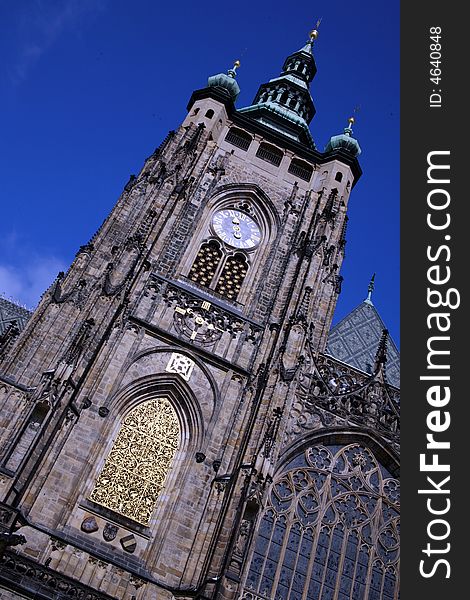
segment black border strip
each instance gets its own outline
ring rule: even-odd
[[[424,598],[431,600],[466,597],[467,545],[470,535],[465,486],[467,481],[466,462],[470,397],[463,378],[468,365],[467,333],[470,329],[466,316],[468,292],[467,273],[467,206],[470,202],[465,183],[470,170],[467,164],[466,95],[464,88],[467,79],[468,35],[462,4],[430,1],[401,4],[401,126],[402,350],[401,354],[403,487],[402,505],[403,513],[401,588],[404,599]],[[427,434],[434,434],[434,439],[451,444],[449,449],[427,448]],[[431,82],[431,69],[440,68],[440,79]],[[428,170],[430,163],[450,166],[449,170],[438,168]],[[447,227],[440,229],[431,227],[428,220],[439,227],[450,219]],[[443,306],[447,298],[452,305],[461,304],[454,308]],[[429,205],[446,203],[442,210]],[[438,66],[430,64],[432,59],[441,59]],[[445,354],[431,354],[435,349],[444,350]],[[430,470],[433,461],[440,465],[435,470]],[[439,30],[441,38],[431,40]],[[439,331],[438,320],[443,330],[448,325],[448,331]],[[420,469],[420,454],[425,456]],[[450,400],[442,400],[449,391]],[[442,426],[443,432],[432,431]]]

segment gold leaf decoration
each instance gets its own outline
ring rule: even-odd
[[[157,499],[162,489],[180,440],[180,429],[176,413],[170,402],[163,397],[143,402],[134,409],[125,417],[120,430],[90,497],[95,502],[144,525],[148,525]]]

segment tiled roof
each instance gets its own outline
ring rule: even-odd
[[[377,348],[383,331],[386,327],[373,303],[366,299],[330,330],[327,346],[327,353],[345,363],[369,373],[373,370]],[[397,347],[389,336],[387,347],[387,353],[386,374],[388,382],[396,387],[400,387],[400,357]]]
[[[4,298],[0,297],[0,335],[4,332],[13,321],[15,321],[20,331],[24,329],[25,325],[32,313],[27,309],[12,302]]]

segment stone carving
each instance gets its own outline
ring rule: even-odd
[[[215,305],[202,301],[198,298],[189,294],[179,291],[175,289],[168,289],[166,295],[166,300],[170,304],[176,301],[177,305],[175,309],[174,318],[174,324],[176,329],[180,335],[204,345],[212,345],[221,338],[223,333],[227,332],[234,338],[244,330],[244,323],[242,319]]]
[[[52,537],[50,538],[51,548],[51,552],[64,550],[67,546],[68,545],[64,542],[58,539]]]
[[[140,232],[128,238],[123,248],[115,262],[112,262],[107,265],[103,286],[103,293],[108,296],[114,295],[121,291],[131,275],[144,248],[143,236]],[[118,255],[120,249],[114,246],[113,253]]]
[[[165,370],[170,373],[176,373],[180,375],[185,381],[189,381],[195,364],[190,358],[184,355],[177,353],[172,353],[168,363]]]
[[[61,359],[68,365],[76,365],[80,356],[87,347],[90,339],[92,330],[95,324],[94,319],[90,318],[83,322],[67,350]]]
[[[63,281],[65,277],[64,272],[59,272],[55,282],[52,287],[51,294],[51,302],[59,304],[66,302],[70,302],[78,307],[80,307],[87,298],[85,290],[87,284],[85,280],[83,279],[78,280],[68,291],[63,291]]]
[[[98,531],[99,527],[97,522],[94,516],[90,516],[86,518],[85,518],[81,524],[81,530],[85,532],[86,533],[93,533],[97,531]]]
[[[282,408],[278,407],[273,410],[272,416],[268,422],[268,425],[263,439],[262,448],[262,452],[265,458],[270,458],[278,434],[280,423],[283,413]]]
[[[174,325],[177,332],[183,337],[202,345],[211,345],[220,339],[224,332],[228,333],[234,339],[241,335],[245,335],[248,342],[257,343],[262,333],[262,327],[255,322],[249,321],[241,315],[204,300],[198,295],[169,282],[155,274],[150,274],[144,294],[151,297],[161,295],[166,304],[174,308]]]
[[[130,583],[132,584],[135,589],[138,589],[144,585],[145,585],[146,582],[140,578],[134,575],[131,575],[130,579]]]
[[[370,586],[372,581],[385,581],[390,592],[387,597],[396,597],[398,588],[399,534],[399,482],[378,462],[369,448],[358,443],[344,446],[315,445],[293,458],[277,476],[268,490],[266,506],[256,529],[255,552],[248,571],[243,598],[291,598],[292,582],[297,582],[296,597],[321,597],[314,585],[320,586],[326,580],[331,589],[346,581],[346,574],[351,582],[351,590]],[[344,563],[337,559],[342,546],[349,548]],[[289,560],[291,573],[289,577],[283,576],[282,571]],[[243,540],[239,539],[237,546],[243,548]]]
[[[125,192],[129,192],[134,186],[137,182],[137,177],[133,174],[131,174],[128,181],[125,186],[124,189]]]
[[[62,574],[57,571],[40,564],[33,560],[22,555],[7,551],[2,558],[3,579],[18,581],[18,574],[21,573],[22,582],[25,587],[38,590],[38,595],[50,597],[51,590],[57,590],[55,593],[57,598],[85,598],[88,600],[113,600],[113,598],[104,592],[100,592]]]
[[[254,525],[254,520],[249,518],[243,518],[239,529],[238,536],[231,558],[230,565],[230,571],[235,572],[236,576],[240,574],[242,569],[248,547],[249,540],[250,540]]]
[[[135,536],[132,534],[129,535],[124,537],[120,539],[121,546],[123,547],[124,551],[129,552],[127,553],[132,553],[136,550],[137,544]]]
[[[109,542],[115,539],[119,528],[115,525],[107,522],[103,530],[103,537],[105,541]]]
[[[0,359],[7,354],[9,350],[19,335],[20,331],[16,320],[12,320],[8,326],[0,337]]]
[[[224,331],[220,325],[224,325],[213,311],[205,310],[200,306],[204,304],[196,300],[193,301],[187,300],[185,309],[177,305],[174,315],[174,324],[179,334],[203,345],[209,345],[213,344],[221,338]]]
[[[287,338],[283,346],[282,351],[280,367],[281,367],[281,375],[284,381],[290,381],[294,378],[295,374],[301,363],[299,355],[302,351],[306,334],[306,329],[304,323],[289,323]]]
[[[305,431],[325,427],[330,427],[335,424],[347,424],[370,428],[393,440],[398,442],[400,426],[399,409],[399,391],[385,383],[378,376],[379,371],[369,376],[327,356],[321,355],[307,362],[299,377],[295,403],[291,412],[287,435],[288,439]]]
[[[170,283],[152,273],[146,287],[146,294],[152,296],[161,294],[164,301],[175,309],[173,321],[177,332],[185,338],[196,342],[202,345],[211,345],[220,339],[224,332],[229,333],[231,337],[235,339],[242,334],[246,335],[246,339],[252,343],[256,343],[259,339],[263,328],[255,322],[249,321],[241,315],[207,301],[186,289]],[[188,282],[193,286],[195,282]]]

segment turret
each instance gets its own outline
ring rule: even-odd
[[[316,112],[312,98],[309,90],[309,86],[315,75],[317,70],[313,52],[313,46],[319,32],[315,29],[310,32],[309,39],[301,49],[288,56],[284,62],[280,76],[261,85],[251,105],[239,110],[251,117],[291,139],[303,143],[311,148],[316,148],[308,126]]]

